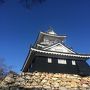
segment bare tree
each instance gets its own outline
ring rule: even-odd
[[[0,5],[4,3],[6,2],[4,0],[0,0]]]
[[[28,9],[31,9],[32,7],[38,5],[36,4],[41,4],[45,1],[47,0],[19,0],[19,1],[22,5]]]
[[[30,9],[34,6],[38,4],[41,4],[45,1],[47,0],[17,0],[17,2],[21,4],[23,6],[28,9]],[[8,0],[0,0],[0,5],[6,2]]]
[[[8,66],[4,63],[4,59],[0,58],[0,78],[4,77],[10,70],[9,66]]]

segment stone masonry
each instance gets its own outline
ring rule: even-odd
[[[0,86],[1,87],[6,87],[13,86],[25,88],[29,88],[31,90],[33,88],[38,88],[34,90],[90,90],[90,76],[86,77],[82,77],[78,75],[72,74],[74,75],[69,74],[65,74],[57,73],[53,74],[55,73],[43,73],[45,72],[41,73],[42,72],[24,73],[22,71],[22,73],[18,75],[16,74],[9,73],[4,79],[1,83]]]

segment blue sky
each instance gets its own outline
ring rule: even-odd
[[[27,10],[26,8],[22,7],[22,5],[17,2],[19,0],[8,0],[7,2],[0,6],[0,58],[5,60],[5,64],[9,65],[7,66],[12,66],[13,70],[17,72],[19,72],[22,67],[23,64],[27,55],[30,45],[31,44],[33,44],[36,39],[37,36],[40,31],[47,31],[48,27],[51,26],[53,27],[55,32],[59,34],[63,34],[68,36],[66,42],[67,45],[71,47],[76,51],[80,53],[90,53],[90,0],[48,0],[40,5],[33,6],[31,10]],[[90,63],[90,61],[87,62]]]

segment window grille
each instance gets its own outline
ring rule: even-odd
[[[52,58],[48,58],[48,63],[52,63]]]
[[[72,65],[76,65],[76,63],[73,59],[72,61]]]
[[[67,64],[66,60],[62,59],[58,59],[58,64]]]

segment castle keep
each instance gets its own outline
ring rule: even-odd
[[[27,57],[22,69],[23,72],[35,72],[33,71],[44,72],[59,73],[76,74],[85,75],[89,75],[90,73],[90,68],[88,64],[87,65],[86,60],[90,58],[90,55],[86,54],[81,54],[76,52],[70,48],[68,47],[67,46],[64,41],[65,41],[65,40],[67,36],[65,35],[58,35],[54,32],[52,28],[48,28],[50,29],[46,32],[40,32],[35,43],[30,49]]]
[[[0,90],[90,90],[90,67],[86,62],[90,57],[90,55],[86,54],[81,54],[76,52],[70,48],[65,44],[65,40],[67,36],[65,35],[58,35],[54,32],[52,28],[48,28],[50,29],[46,32],[40,32],[37,38],[35,43],[30,49],[24,64],[22,68],[22,72],[19,74],[13,73],[15,72],[10,72],[2,81],[0,84]]]

